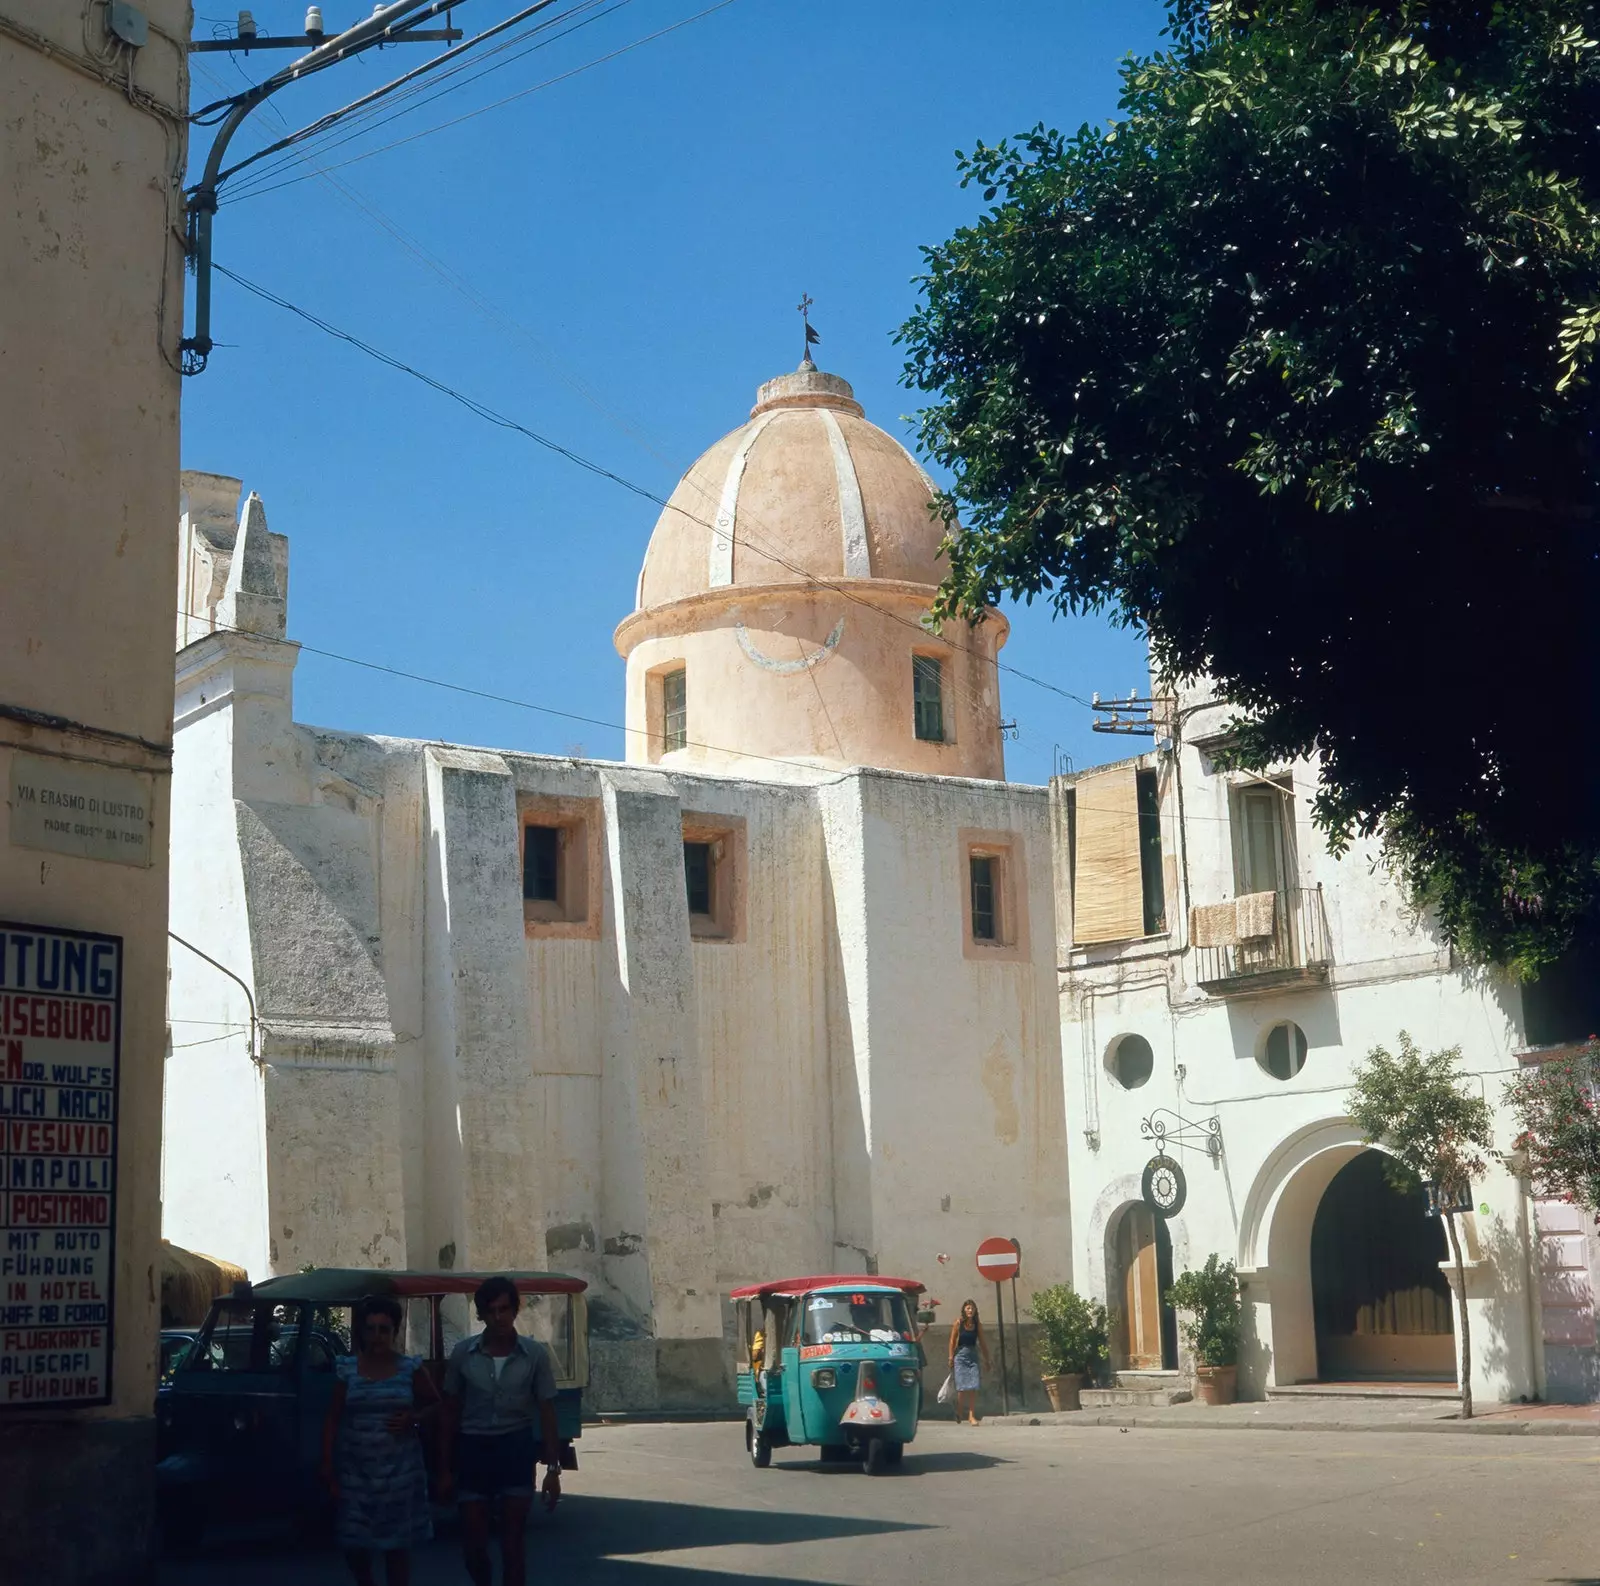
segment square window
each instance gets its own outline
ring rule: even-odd
[[[995,879],[996,860],[993,856],[973,854],[969,859],[971,895],[971,927],[973,940],[994,943],[998,938],[997,905]]]
[[[704,841],[685,841],[683,845],[684,864],[689,912],[693,915],[711,916],[713,912],[713,867],[712,844]]]
[[[680,667],[661,674],[662,712],[662,753],[669,753],[686,748],[687,741],[686,669]]]
[[[523,795],[519,799],[523,911],[526,935],[553,937],[596,937],[599,929],[598,835],[601,828],[595,800],[559,796]]]
[[[915,737],[919,740],[933,742],[946,742],[943,696],[943,662],[940,657],[922,654],[913,654],[913,692]]]
[[[1032,954],[1029,942],[1027,881],[1021,835],[1009,831],[964,829],[957,834],[962,890],[960,900],[962,949],[964,957],[989,962],[1028,962]]]
[[[525,827],[523,855],[523,896],[525,901],[560,902],[560,863],[561,829],[555,826],[531,824]]]
[[[726,943],[744,940],[745,821],[740,817],[684,813],[682,821],[682,853],[691,940]]]

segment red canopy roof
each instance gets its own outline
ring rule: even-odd
[[[733,1299],[749,1299],[774,1295],[794,1296],[831,1288],[891,1288],[912,1295],[923,1292],[925,1287],[920,1281],[905,1278],[851,1274],[832,1274],[781,1279],[735,1289],[730,1293]]]

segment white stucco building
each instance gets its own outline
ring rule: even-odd
[[[1456,966],[1364,852],[1331,860],[1308,822],[1314,766],[1239,778],[1211,764],[1227,713],[1198,693],[1175,701],[1149,754],[1037,787],[1004,782],[996,660],[1005,620],[934,634],[920,624],[942,573],[930,485],[898,443],[866,420],[845,382],[805,366],[762,387],[751,416],[690,468],[658,521],[617,646],[626,661],[627,763],[548,757],[314,729],[294,721],[287,545],[235,479],[190,474],[182,532],[174,777],[172,1039],[166,1086],[166,1233],[263,1274],[325,1264],[568,1268],[592,1280],[596,1398],[632,1408],[705,1402],[723,1394],[727,1290],[783,1271],[876,1270],[921,1276],[949,1307],[978,1288],[971,1251],[988,1234],[1015,1236],[1026,1254],[1025,1290],[1066,1280],[1116,1308],[1118,1368],[1182,1370],[1162,1287],[1213,1251],[1239,1263],[1247,1307],[1246,1395],[1324,1377],[1449,1378],[1455,1362],[1439,1225],[1393,1197],[1342,1111],[1353,1062],[1406,1029],[1426,1048],[1457,1044],[1492,1101],[1530,1043],[1521,994]],[[1478,1394],[1591,1396],[1595,1362],[1590,1238],[1496,1165],[1467,1220]],[[1187,1202],[1167,1220],[1143,1203],[1150,1124],[1188,1175]]]
[[[781,1271],[925,1272],[998,1230],[1022,1240],[1037,1282],[1067,1278],[1067,1177],[1046,789],[1003,783],[994,656],[1004,619],[943,639],[919,626],[940,575],[929,485],[899,444],[864,420],[845,382],[806,368],[763,386],[753,417],[690,469],[651,538],[636,611],[617,631],[628,661],[629,764],[554,758],[317,730],[293,720],[294,643],[286,641],[287,547],[236,480],[190,474],[182,537],[172,930],[196,950],[173,948],[165,1178],[168,1235],[266,1274],[309,1264],[559,1267],[590,1278],[597,1395],[616,1404],[688,1403],[721,1393],[726,1291]],[[973,920],[973,868],[988,879]]]
[[[1227,738],[1228,710],[1202,688],[1158,706],[1155,751],[1058,780],[1053,789],[1075,1282],[1115,1307],[1115,1361],[1158,1393],[1181,1360],[1173,1314],[1159,1302],[1169,1273],[1200,1265],[1211,1251],[1236,1262],[1245,1306],[1240,1396],[1320,1382],[1453,1380],[1458,1370],[1445,1231],[1422,1197],[1396,1193],[1343,1110],[1355,1065],[1376,1045],[1393,1050],[1403,1030],[1425,1051],[1459,1046],[1464,1070],[1496,1108],[1496,1156],[1462,1219],[1476,1398],[1595,1398],[1594,1233],[1577,1208],[1533,1199],[1510,1154],[1514,1129],[1500,1102],[1509,1075],[1587,1031],[1560,975],[1527,990],[1462,966],[1406,905],[1369,844],[1332,858],[1310,820],[1317,766],[1301,760],[1261,776],[1219,770],[1212,757]],[[1153,1216],[1143,1203],[1143,1179],[1162,1132],[1187,1181],[1187,1200],[1172,1217]]]

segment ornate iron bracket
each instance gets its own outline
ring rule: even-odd
[[[1159,1154],[1166,1155],[1169,1145],[1187,1149],[1203,1150],[1214,1163],[1220,1162],[1223,1149],[1220,1117],[1214,1116],[1195,1123],[1168,1109],[1159,1108],[1141,1121],[1141,1136],[1155,1142]]]

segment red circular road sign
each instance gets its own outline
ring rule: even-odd
[[[992,1282],[999,1283],[1016,1276],[1020,1268],[1020,1254],[1011,1239],[992,1237],[981,1242],[977,1249],[976,1262],[980,1276]]]

